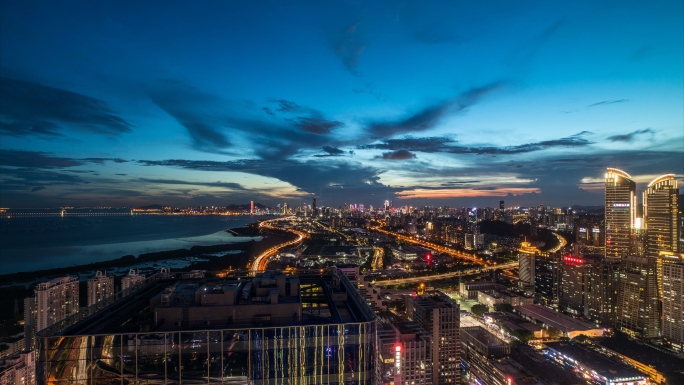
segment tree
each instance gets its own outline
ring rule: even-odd
[[[502,304],[495,304],[494,307],[495,311],[508,312],[513,312],[513,306],[510,304],[504,303],[500,303]]]
[[[562,336],[562,332],[558,329],[553,327],[548,327],[547,332],[548,337],[553,338],[557,338],[561,336]]]
[[[480,316],[489,311],[489,310],[488,306],[481,304],[476,304],[471,307],[471,312],[479,317]]]

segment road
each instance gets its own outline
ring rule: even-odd
[[[277,228],[269,223],[273,222],[292,219],[292,216],[287,218],[279,218],[266,221],[260,223],[259,227],[279,229],[291,232],[299,236],[295,240],[283,243],[270,248],[257,256],[251,268],[252,272],[256,274],[257,272],[265,270],[269,258],[276,254],[282,248],[300,243],[307,235],[299,231],[292,229]]]
[[[445,246],[422,240],[409,236],[388,231],[378,227],[373,227],[371,230],[393,236],[401,240],[423,246],[439,252],[447,254],[457,258],[466,260],[484,266],[488,266],[489,262],[485,261],[481,258],[452,249]]]
[[[402,284],[426,282],[451,278],[464,275],[476,274],[483,270],[504,269],[514,268],[518,266],[518,262],[510,262],[510,263],[492,266],[489,266],[462,271],[446,273],[433,275],[416,277],[394,279],[383,281],[377,281],[373,282],[373,286],[389,286]]]

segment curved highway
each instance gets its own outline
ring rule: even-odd
[[[277,253],[282,248],[300,243],[307,236],[305,233],[292,229],[284,229],[275,227],[270,224],[272,222],[284,220],[291,220],[293,217],[281,218],[260,222],[259,227],[270,228],[288,231],[295,234],[299,237],[293,241],[289,241],[272,247],[258,255],[252,265],[251,271],[255,274],[266,269],[268,259]]]

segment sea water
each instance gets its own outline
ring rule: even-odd
[[[182,215],[130,215],[96,216],[79,215],[67,216],[54,215],[21,217],[4,215],[0,220],[0,275],[23,271],[30,271],[78,265],[115,259],[123,256],[187,248],[197,245],[204,246],[247,241],[254,238],[235,236],[225,230],[241,227],[263,218],[256,216]]]

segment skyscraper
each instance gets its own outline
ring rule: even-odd
[[[629,255],[633,250],[633,244],[632,235],[634,231],[634,224],[636,213],[636,185],[629,174],[621,170],[614,168],[608,168],[605,177],[605,220],[606,236],[605,253],[606,257],[621,257]]]
[[[678,252],[679,230],[677,221],[678,219],[678,199],[679,191],[674,174],[667,174],[654,179],[648,186],[643,195],[644,212],[646,232],[646,255],[656,259],[661,251],[674,252]]]
[[[539,250],[528,242],[523,241],[519,249],[519,285],[521,289],[534,292],[535,282],[535,260]]]

